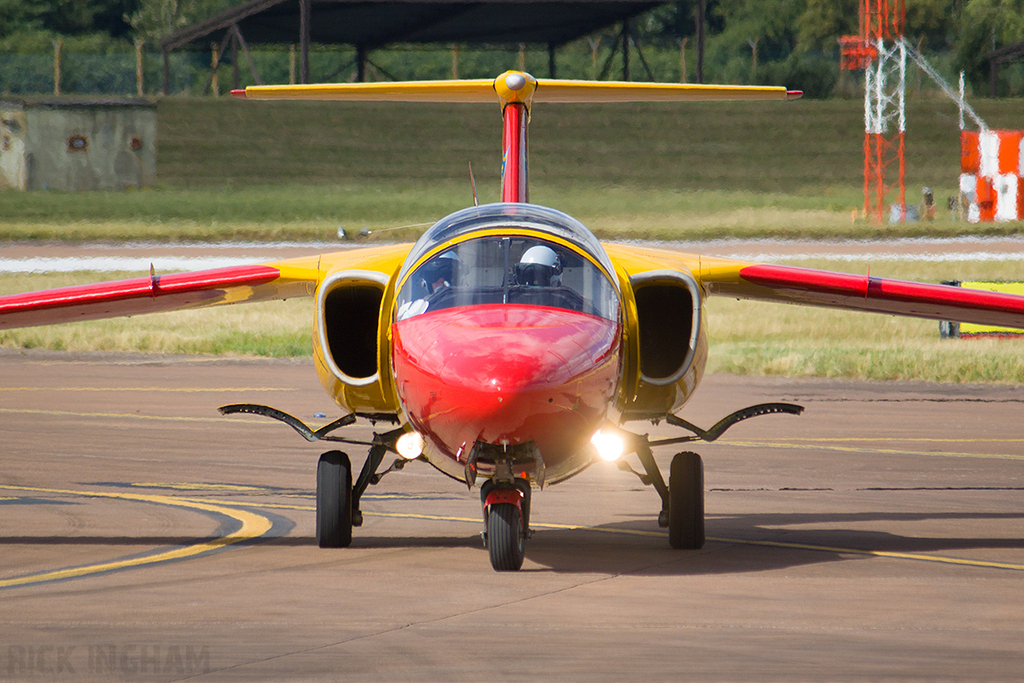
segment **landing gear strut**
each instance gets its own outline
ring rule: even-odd
[[[749,407],[731,414],[706,431],[672,414],[665,417],[668,423],[691,431],[694,435],[651,441],[644,435],[633,435],[630,445],[644,468],[644,473],[634,471],[624,459],[619,462],[619,468],[636,474],[645,485],[652,485],[662,498],[662,508],[658,519],[660,527],[668,527],[670,546],[677,549],[700,549],[705,543],[704,491],[703,461],[697,453],[680,452],[673,457],[667,486],[651,450],[653,446],[667,445],[697,441],[712,442],[719,438],[729,427],[743,420],[767,414],[784,413],[799,415],[803,410],[802,406],[784,403],[767,403]]]
[[[349,547],[352,539],[352,528],[362,525],[363,517],[360,507],[360,499],[370,485],[376,484],[388,473],[402,469],[407,461],[399,457],[386,471],[377,472],[388,450],[393,451],[395,442],[406,430],[397,429],[381,434],[375,434],[372,441],[362,441],[329,435],[333,431],[356,421],[355,415],[347,415],[314,431],[297,418],[274,408],[253,404],[231,404],[218,409],[223,414],[246,413],[266,416],[288,424],[309,442],[330,441],[369,446],[369,452],[357,479],[353,486],[351,461],[345,452],[331,451],[322,454],[317,465],[316,512],[316,539],[320,548]]]

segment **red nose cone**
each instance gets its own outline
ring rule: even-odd
[[[547,461],[580,449],[604,420],[617,387],[619,330],[617,323],[593,316],[561,309],[532,306],[488,305],[449,309],[428,313],[395,323],[393,337],[395,374],[399,393],[412,422],[451,455],[472,446],[478,439],[491,444],[516,444],[534,441]]]

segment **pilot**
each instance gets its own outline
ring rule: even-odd
[[[451,287],[453,282],[458,283],[462,261],[454,251],[448,251],[434,258],[422,265],[414,275],[411,285],[413,294],[412,300],[402,305],[397,315],[398,320],[421,314],[427,310],[431,299],[445,290]]]
[[[516,280],[519,285],[525,285],[545,287],[560,287],[563,269],[560,258],[554,250],[546,246],[538,245],[530,248],[524,253],[516,267]]]
[[[420,273],[422,280],[421,284],[425,287],[426,295],[431,296],[446,288],[451,287],[453,282],[458,283],[461,260],[454,251],[448,251],[429,261],[423,265]]]

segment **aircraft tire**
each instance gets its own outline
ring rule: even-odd
[[[316,518],[316,536],[320,548],[347,547],[351,544],[352,534],[352,497],[351,467],[349,457],[345,453],[338,451],[331,451],[321,455],[317,469]]]
[[[521,512],[516,505],[509,503],[496,503],[490,506],[487,516],[487,542],[492,568],[497,571],[518,571],[522,567],[525,556],[525,537]]]
[[[669,487],[670,508],[669,513],[669,540],[671,547],[678,549],[700,549],[705,542],[703,462],[700,455],[690,452],[683,452],[675,455],[671,464]]]

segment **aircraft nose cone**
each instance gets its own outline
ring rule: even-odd
[[[551,448],[569,448],[562,443],[603,420],[618,383],[618,324],[600,318],[565,310],[538,306],[470,306],[424,314],[395,324],[393,363],[400,396],[413,423],[453,452],[478,440],[493,444],[548,443]]]

